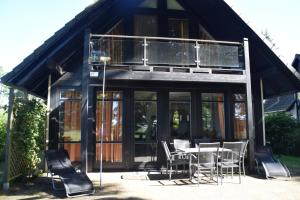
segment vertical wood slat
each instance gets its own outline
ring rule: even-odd
[[[254,150],[255,132],[254,122],[253,107],[252,91],[251,80],[250,64],[249,47],[249,43],[247,38],[244,38],[244,51],[245,61],[246,81],[247,79],[246,85],[247,105],[247,117],[249,144],[249,163],[250,171],[253,171],[254,169],[254,154],[255,148]]]

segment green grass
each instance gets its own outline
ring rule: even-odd
[[[283,155],[275,155],[275,157],[281,161],[283,163],[291,170],[293,171],[294,170],[300,171],[300,157],[293,156]]]

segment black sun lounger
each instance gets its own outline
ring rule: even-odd
[[[45,156],[47,163],[49,173],[50,172],[52,180],[52,186],[54,190],[58,190],[62,189],[55,186],[54,180],[54,176],[59,176],[64,186],[64,188],[68,197],[72,197],[80,195],[86,195],[93,194],[95,191],[92,183],[86,174],[81,172],[77,172],[74,167],[73,167],[66,151],[64,150],[49,150],[45,151]]]
[[[255,159],[258,173],[262,175],[261,171],[262,169],[267,179],[271,178],[280,177],[291,178],[290,172],[289,171],[287,167],[278,160],[274,158],[271,147],[264,146],[264,147],[258,147],[255,153]]]

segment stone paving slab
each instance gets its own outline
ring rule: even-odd
[[[195,200],[203,199],[207,200],[211,199],[226,200],[249,200],[295,200],[300,199],[300,176],[294,177],[290,181],[286,181],[279,179],[268,180],[250,176],[242,177],[242,182],[240,185],[236,174],[232,180],[230,177],[224,179],[223,185],[212,182],[208,183],[204,180],[198,185],[195,180],[189,181],[187,177],[182,175],[175,175],[175,180],[169,181],[167,175],[162,176],[156,173],[148,175],[144,172],[119,172],[115,173],[103,173],[103,188],[99,191],[99,173],[88,173],[96,188],[96,193],[91,196],[78,197],[75,199],[100,199],[140,200],[178,200]],[[49,177],[44,176],[36,179],[32,182],[26,183],[17,183],[8,194],[0,194],[0,199],[56,199],[65,198],[63,191],[53,193],[51,186]]]

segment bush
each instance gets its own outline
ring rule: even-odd
[[[3,112],[0,112],[0,162],[4,160],[4,154],[5,150],[4,152],[6,137],[6,115],[3,110]]]
[[[267,116],[266,117],[265,121],[266,131],[266,137],[267,141],[269,141],[274,153],[281,154],[291,154],[293,150],[294,143],[295,137],[299,137],[299,134],[295,134],[295,130],[296,131],[298,126],[295,120],[289,114],[282,112],[277,112],[279,113],[274,113]]]
[[[17,150],[21,155],[20,155],[24,160],[24,166],[22,170],[23,175],[28,176],[32,176],[36,172],[38,165],[41,161],[40,152],[44,150],[45,125],[46,113],[45,105],[39,101],[35,99],[29,100],[20,98],[16,98],[14,103],[13,112],[14,118],[13,122],[12,139],[12,144]]]

